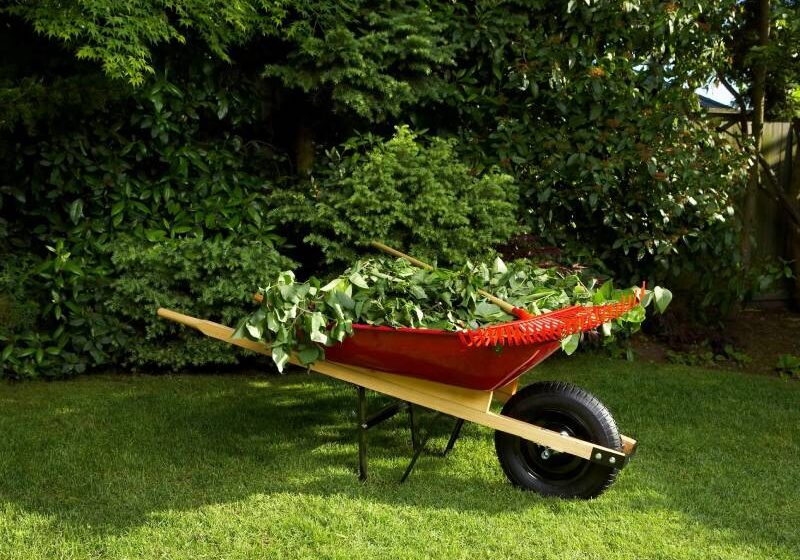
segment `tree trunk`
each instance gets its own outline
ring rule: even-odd
[[[800,119],[794,119],[792,126],[792,132],[794,132],[794,153],[791,164],[790,171],[789,196],[796,206],[800,208]],[[790,223],[790,229],[789,240],[790,246],[789,257],[794,261],[793,266],[793,270],[795,278],[794,291],[794,298],[795,304],[800,310],[800,227],[794,223]]]
[[[313,167],[315,153],[313,132],[312,128],[304,123],[301,123],[296,130],[295,141],[295,160],[297,172],[301,177],[305,177],[310,174]]]
[[[767,67],[763,55],[759,52],[752,67],[753,77],[752,95],[751,95],[753,107],[752,130],[756,154],[761,154],[762,148]],[[743,210],[742,257],[745,270],[749,270],[752,260],[752,246],[751,239],[754,230],[758,192],[761,179],[760,167],[757,161],[752,169],[750,185],[745,195]],[[756,15],[758,39],[758,46],[764,48],[768,45],[770,28],[770,0],[759,0]]]

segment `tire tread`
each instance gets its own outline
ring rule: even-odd
[[[622,442],[617,425],[612,415],[599,399],[587,391],[573,384],[562,381],[539,381],[525,387],[510,398],[503,407],[502,413],[513,417],[514,411],[519,404],[535,395],[550,394],[566,398],[586,408],[587,412],[595,418],[603,433],[603,439],[599,443],[616,450],[622,450]],[[610,487],[618,477],[619,469],[609,468],[607,475],[601,482],[585,492],[581,492],[574,495],[563,495],[564,497],[575,497],[587,499],[597,497]],[[527,489],[538,490],[528,486],[518,479],[511,467],[503,457],[502,440],[507,437],[512,438],[516,437],[496,431],[495,440],[498,455],[502,469],[509,480],[516,485]],[[551,493],[557,495],[562,495],[556,492]]]

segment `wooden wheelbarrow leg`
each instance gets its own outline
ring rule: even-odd
[[[480,391],[358,367],[322,360],[310,366],[313,371],[368,389],[454,417],[513,435],[559,452],[566,453],[600,464],[617,468],[623,468],[629,460],[628,452],[635,451],[636,441],[623,436],[623,452],[575,438],[490,411],[489,407],[494,395],[493,391]],[[267,355],[272,354],[265,344],[240,338],[232,338],[235,329],[209,321],[196,318],[165,309],[158,309],[159,316],[194,328],[211,337]],[[297,358],[293,355],[288,362],[299,365]]]

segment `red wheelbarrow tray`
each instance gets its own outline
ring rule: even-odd
[[[434,329],[412,328],[398,328],[353,324],[353,335],[345,339],[342,343],[326,348],[326,360],[428,380],[448,385],[483,391],[493,391],[510,383],[552,354],[561,345],[557,339],[533,344],[513,346],[466,346],[456,332]]]
[[[560,453],[566,453],[589,461],[618,469],[626,465],[635,452],[637,441],[621,434],[622,449],[613,449],[548,429],[489,410],[493,402],[505,403],[516,393],[518,377],[551,355],[559,346],[561,336],[589,329],[624,313],[619,303],[605,306],[575,306],[535,317],[475,330],[455,332],[430,329],[396,328],[355,324],[353,335],[340,344],[326,348],[326,357],[307,366],[309,370],[413,404],[515,436]],[[210,337],[269,356],[272,349],[263,342],[233,337],[234,328],[160,307],[158,316],[196,329]],[[533,320],[538,327],[521,336],[516,328]],[[295,355],[288,362],[302,366]]]

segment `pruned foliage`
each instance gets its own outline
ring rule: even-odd
[[[383,326],[437,329],[455,331],[474,329],[516,319],[481,295],[480,290],[489,290],[514,306],[536,315],[571,305],[617,303],[624,297],[632,297],[634,290],[615,290],[611,281],[599,286],[596,279],[555,268],[540,268],[527,261],[517,261],[507,264],[497,257],[491,265],[467,263],[455,270],[436,268],[429,270],[417,268],[402,259],[378,258],[358,260],[342,274],[325,283],[314,276],[305,282],[297,282],[292,271],[285,271],[260,290],[263,297],[260,307],[242,320],[234,336],[248,338],[269,344],[273,361],[281,372],[293,353],[305,365],[325,358],[325,346],[331,346],[353,335],[353,323]],[[657,287],[652,293],[642,294],[640,303],[618,318],[603,325],[602,331],[609,341],[617,334],[629,334],[638,330],[645,317],[645,307],[654,301],[659,312],[663,312],[671,299],[670,291]],[[577,347],[582,333],[575,333],[563,338],[562,349],[571,354]]]

